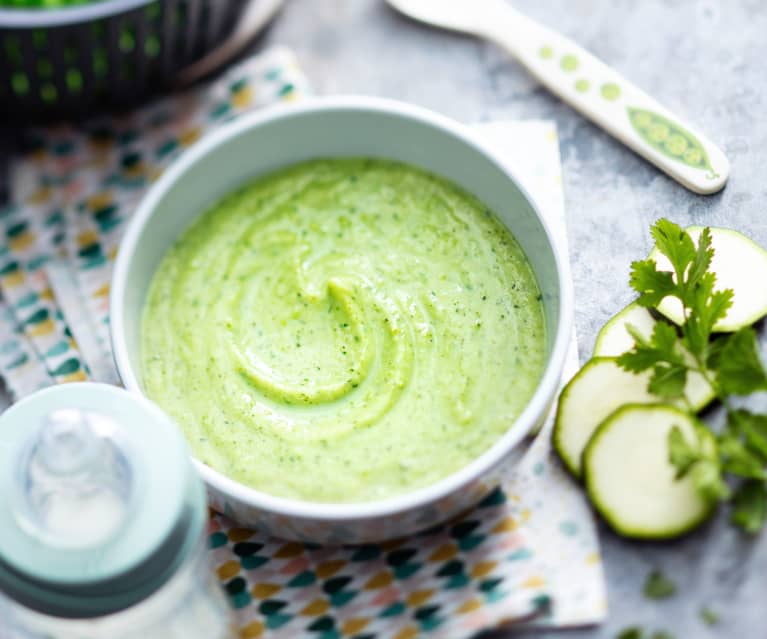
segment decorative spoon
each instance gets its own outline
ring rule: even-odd
[[[703,194],[715,193],[724,187],[729,175],[729,162],[721,150],[701,133],[682,121],[648,95],[573,41],[525,16],[502,0],[386,0],[395,8],[409,17],[435,26],[467,33],[493,41],[505,48],[539,81],[551,91],[619,140],[692,191]]]

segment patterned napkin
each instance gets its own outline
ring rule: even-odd
[[[550,451],[550,419],[529,447],[518,454],[503,485],[484,500],[474,511],[437,529],[389,543],[352,547],[325,547],[274,540],[212,512],[210,522],[210,545],[214,567],[239,617],[242,637],[407,638],[423,635],[461,639],[483,629],[521,621],[562,627],[600,621],[606,613],[604,582],[592,515],[579,490],[570,482]],[[93,121],[78,129],[63,127],[38,131],[33,152],[15,164],[11,184],[13,203],[0,212],[0,288],[6,303],[0,304],[0,372],[15,399],[50,384],[89,378],[116,382],[108,336],[108,296],[111,267],[124,226],[145,189],[179,153],[207,131],[245,111],[274,101],[295,99],[308,89],[290,51],[274,49],[239,64],[207,87],[159,101],[120,118]],[[556,127],[547,121],[480,124],[476,131],[498,146],[546,214],[563,250],[567,248]],[[577,353],[573,339],[566,377],[577,369]]]

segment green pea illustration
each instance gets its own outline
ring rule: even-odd
[[[609,101],[614,101],[618,99],[621,95],[621,91],[620,87],[616,83],[609,82],[602,85],[600,92],[603,98]]]
[[[645,142],[660,153],[694,168],[707,171],[707,178],[712,179],[719,177],[711,165],[705,149],[701,143],[694,135],[678,124],[658,114],[648,110],[629,107],[627,109],[629,119],[634,129]]]
[[[692,166],[696,166],[700,164],[702,159],[703,159],[703,155],[699,149],[692,148],[687,150],[684,154],[683,158],[686,163]]]
[[[579,65],[578,58],[574,55],[569,55],[563,56],[560,62],[560,66],[563,70],[567,72],[571,72],[577,69]]]
[[[634,115],[632,115],[632,121],[636,129],[646,129],[652,122],[652,116],[648,113],[643,111],[639,111]]]
[[[539,51],[539,56],[543,59],[549,59],[553,57],[554,53],[552,46],[542,46]]]
[[[582,78],[577,80],[574,85],[576,90],[581,93],[584,93],[588,91],[590,87],[590,84],[588,80]]]
[[[683,155],[688,146],[687,140],[682,135],[675,133],[668,138],[665,143],[665,147],[671,155],[678,157]]]
[[[659,143],[664,141],[668,138],[670,130],[666,124],[657,122],[650,125],[648,132],[648,136],[653,142]]]

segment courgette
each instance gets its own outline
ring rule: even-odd
[[[678,479],[676,469],[669,460],[669,433],[674,426],[678,427],[685,438],[694,446],[702,436],[706,445],[715,447],[716,443],[710,432],[692,416],[677,408],[664,404],[628,404],[616,410],[601,423],[585,448],[583,455],[583,472],[587,491],[594,506],[614,530],[623,536],[646,539],[667,539],[677,537],[695,528],[711,514],[717,501],[703,497],[696,487],[690,474]]]
[[[657,321],[647,309],[634,302],[623,309],[608,321],[599,332],[596,340],[593,356],[598,357],[616,357],[633,348],[635,341],[626,328],[626,324],[630,324],[643,336],[649,338]],[[695,412],[702,410],[715,398],[714,390],[702,375],[696,372],[689,372],[685,389],[685,396],[691,409]],[[687,360],[692,364],[693,358],[689,353],[685,352]]]
[[[656,402],[658,398],[646,391],[650,374],[635,374],[624,370],[618,366],[615,358],[596,357],[587,362],[565,387],[560,395],[553,433],[553,444],[569,471],[577,477],[581,477],[581,458],[583,450],[597,427],[605,418],[622,405],[628,403],[647,403]]]
[[[734,293],[733,303],[725,316],[714,325],[715,332],[733,332],[753,324],[767,314],[767,251],[743,234],[731,229],[710,227],[714,255],[709,270],[716,274],[716,290],[732,289]],[[676,298],[665,297],[658,306],[657,310],[677,325],[681,325],[684,321],[681,303]],[[654,260],[658,269],[662,270],[673,271],[670,261],[655,248],[648,257]],[[704,227],[692,226],[686,230],[696,244]]]

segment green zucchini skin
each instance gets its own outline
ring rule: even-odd
[[[593,356],[598,357],[617,357],[634,347],[634,341],[625,329],[625,324],[631,324],[644,335],[649,338],[657,321],[648,310],[637,303],[632,302],[607,321],[598,334],[595,344]],[[685,394],[690,406],[695,413],[700,412],[710,404],[716,397],[714,390],[704,377],[698,373],[692,371],[688,376]],[[687,352],[687,356],[692,363],[693,359]]]
[[[705,498],[698,493],[689,477],[673,480],[674,469],[668,458],[668,433],[673,425],[681,426],[686,434],[704,432],[710,437],[710,445],[717,446],[714,437],[696,418],[674,406],[666,404],[627,404],[617,409],[601,423],[590,440],[583,454],[583,474],[587,492],[595,509],[615,532],[627,538],[650,540],[665,540],[677,538],[692,531],[709,518],[716,508],[716,501]],[[609,438],[616,428],[626,428],[626,421],[628,416],[643,418],[645,422],[644,428],[661,429],[653,435],[659,436],[662,448],[653,459],[643,459],[644,464],[658,464],[656,474],[650,474],[662,489],[664,479],[657,476],[664,474],[671,477],[667,494],[671,500],[672,482],[678,481],[684,483],[687,497],[675,500],[670,506],[670,510],[680,515],[683,506],[689,508],[689,515],[673,522],[649,521],[640,524],[618,510],[631,508],[630,500],[644,497],[640,479],[617,475],[608,479],[600,476],[606,471],[601,465],[599,455],[605,453],[604,447],[613,444]],[[625,487],[622,491],[623,499],[617,506],[605,497],[605,493],[621,485],[622,481]],[[637,455],[639,450],[620,450],[622,457],[619,461],[625,472],[631,472],[630,455]]]
[[[714,330],[722,333],[735,332],[758,321],[767,315],[767,287],[763,286],[767,278],[767,251],[745,235],[732,229],[717,227],[710,227],[714,256],[710,269],[716,274],[717,280],[716,290],[731,288],[734,292],[733,305],[728,311],[725,317],[716,323]],[[679,326],[684,320],[678,300],[667,297],[657,307],[658,312]],[[659,269],[671,270],[670,263],[655,247],[648,256],[655,261]],[[685,229],[696,243],[704,227],[700,226],[691,226]]]
[[[658,399],[646,391],[649,376],[645,374],[635,375],[619,368],[615,358],[595,357],[588,361],[568,383],[560,394],[552,437],[554,446],[569,471],[577,478],[581,478],[581,456],[584,447],[601,420],[621,405],[628,402],[654,402]],[[574,419],[572,402],[579,401],[573,394],[581,392],[582,384],[589,383],[588,376],[601,376],[594,384],[599,386],[598,392],[590,393],[582,400],[586,405],[583,410],[588,411],[594,407],[594,399],[591,395],[599,395],[610,400],[611,406],[606,410],[600,411],[601,416],[591,421],[591,428],[586,437],[579,435],[574,438],[578,441],[573,443],[573,429],[582,425],[583,421]],[[628,388],[632,392],[625,392]]]

